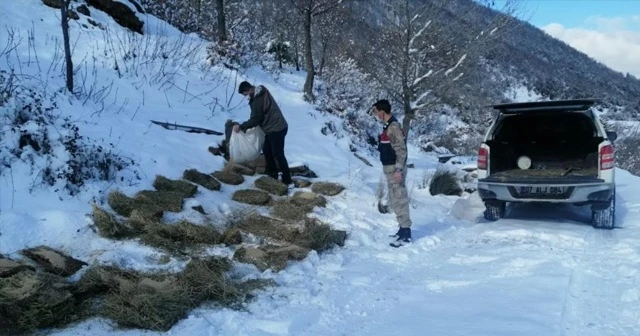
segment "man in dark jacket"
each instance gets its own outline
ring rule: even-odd
[[[250,128],[260,126],[265,135],[265,139],[263,147],[263,153],[265,157],[266,165],[266,174],[278,180],[278,166],[282,174],[282,182],[287,185],[291,185],[292,181],[288,163],[284,153],[285,138],[288,130],[288,124],[283,115],[278,105],[269,91],[262,84],[255,87],[245,80],[239,86],[238,93],[249,97],[249,105],[251,110],[250,119],[241,124],[234,126],[233,131],[237,133],[241,130],[245,131]]]
[[[411,242],[412,240],[411,228],[412,222],[410,217],[408,192],[406,188],[407,160],[407,147],[404,132],[400,124],[397,120],[391,113],[391,106],[388,100],[380,100],[373,105],[372,110],[376,117],[384,123],[383,131],[379,139],[378,149],[380,153],[380,157],[383,167],[383,171],[387,180],[391,206],[396,215],[399,226],[398,232],[392,236],[396,239],[390,246],[398,247]]]

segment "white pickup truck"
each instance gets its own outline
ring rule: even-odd
[[[486,207],[484,218],[494,221],[504,216],[507,202],[546,202],[590,205],[592,212],[592,225],[596,228],[613,229],[615,225],[615,157],[613,143],[617,136],[615,132],[607,132],[602,123],[590,108],[599,100],[593,99],[575,99],[537,102],[509,103],[492,106],[497,112],[478,152],[478,192]]]

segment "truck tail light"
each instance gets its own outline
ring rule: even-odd
[[[478,155],[477,168],[480,170],[487,170],[489,152],[487,148],[483,147],[481,147],[478,151]]]
[[[615,164],[613,145],[606,145],[600,148],[600,170],[606,170],[614,168]]]

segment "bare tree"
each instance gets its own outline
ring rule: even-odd
[[[302,18],[305,54],[305,63],[307,74],[304,86],[304,91],[305,95],[308,100],[313,100],[313,90],[315,74],[315,70],[313,58],[312,45],[312,23],[314,19],[330,12],[342,4],[343,4],[343,0],[290,0]]]
[[[65,53],[66,75],[66,87],[69,92],[73,92],[73,67],[71,51],[70,45],[69,30],[69,17],[68,13],[71,0],[63,0],[61,8],[61,23],[63,35],[64,49]]]
[[[224,0],[216,0],[217,22],[217,32],[218,42],[221,43],[227,40],[227,31],[225,17],[225,7]]]
[[[404,112],[403,127],[407,135],[417,114],[438,103],[439,97],[453,87],[458,79],[464,75],[465,63],[470,59],[480,56],[497,36],[496,32],[507,29],[514,20],[518,0],[508,0],[502,14],[494,13],[493,18],[483,24],[485,29],[475,32],[461,32],[441,23],[452,18],[451,13],[461,13],[456,19],[462,22],[459,27],[465,26],[464,21],[484,17],[480,11],[488,9],[472,2],[417,2],[410,0],[389,0],[391,10],[383,13],[386,26],[381,37],[372,46],[370,53],[372,60],[369,64],[369,69],[377,80],[383,85],[395,102],[401,104]],[[485,4],[491,5],[491,0],[484,0]]]

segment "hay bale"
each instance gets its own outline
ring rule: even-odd
[[[250,247],[241,247],[234,252],[233,259],[243,263],[251,264],[256,266],[259,270],[264,271],[270,267],[267,261],[267,253],[261,249]]]
[[[253,176],[255,173],[255,168],[247,167],[247,166],[235,163],[231,163],[228,166],[230,167],[226,169],[236,173],[247,176]]]
[[[241,232],[238,228],[232,227],[230,227],[225,230],[222,235],[221,242],[226,245],[237,245],[242,243],[242,236]]]
[[[273,195],[282,196],[286,195],[288,191],[288,187],[283,183],[269,176],[262,176],[255,181],[255,186],[260,189],[265,191]]]
[[[21,254],[31,259],[46,271],[59,276],[67,277],[73,275],[84,266],[89,264],[87,263],[73,258],[61,252],[45,246],[39,246],[37,247],[20,251]]]
[[[306,215],[313,211],[314,205],[301,203],[297,203],[291,199],[284,199],[276,201],[276,202],[270,214],[278,218],[289,221],[300,221],[305,219]]]
[[[332,230],[329,225],[323,223],[316,219],[308,219],[305,223],[304,228],[295,241],[296,244],[300,246],[322,252],[331,248],[335,245],[343,247],[346,239],[346,231]]]
[[[291,244],[293,245],[281,246],[267,246],[263,249],[267,252],[267,261],[270,266],[273,270],[277,272],[283,269],[288,265],[289,261],[299,261],[305,259],[308,254],[310,250],[306,248]]]
[[[311,186],[312,184],[312,182],[308,180],[304,179],[297,178],[293,178],[292,180],[296,188],[307,188]]]
[[[181,252],[188,247],[199,244],[217,244],[220,240],[221,235],[214,227],[194,224],[186,221],[182,221],[176,224],[167,224],[147,225],[144,234],[140,237],[142,242],[148,245],[164,249],[171,252]]]
[[[110,207],[120,216],[129,217],[131,212],[135,207],[136,200],[127,196],[123,193],[119,191],[113,191],[108,196],[107,201]]]
[[[266,205],[272,200],[269,194],[260,190],[246,189],[243,190],[237,190],[232,196],[232,200],[243,203],[253,205],[257,205],[261,206]]]
[[[223,171],[217,171],[213,173],[212,172],[212,176],[221,182],[226,184],[235,185],[239,185],[243,183],[244,179],[243,175],[230,171],[225,170]]]
[[[141,208],[148,206],[152,204],[166,211],[175,212],[181,212],[183,208],[184,195],[182,192],[170,191],[158,191],[144,190],[138,192],[135,197],[141,205]]]
[[[205,302],[213,301],[228,306],[238,301],[242,294],[238,289],[236,284],[230,280],[225,276],[225,272],[231,270],[231,263],[227,258],[212,257],[201,259],[196,258],[189,262],[184,271],[180,276],[180,281],[184,283],[185,287],[190,288],[190,300],[196,305]]]
[[[92,215],[94,223],[99,233],[102,237],[115,239],[128,237],[132,236],[136,231],[130,227],[126,223],[118,221],[113,215],[98,207],[97,205],[93,204],[93,215]]]
[[[12,260],[2,258],[0,255],[0,278],[9,277],[19,272],[26,270],[34,270],[34,268],[28,265],[23,264]]]
[[[63,278],[47,273],[37,273],[31,270],[24,270],[5,278],[0,278],[0,334],[17,334],[41,328],[47,328],[61,326],[73,320],[76,307],[74,298],[69,290],[71,286]]]
[[[156,331],[167,331],[175,324],[186,317],[188,312],[192,307],[189,297],[189,291],[175,276],[167,276],[163,279],[144,277],[132,284],[120,285],[118,289],[110,292],[107,296],[104,304],[103,315],[115,321],[119,326],[144,329]]]
[[[325,207],[327,202],[326,198],[321,195],[310,192],[298,191],[293,195],[292,200],[293,203],[300,206]]]
[[[213,177],[209,175],[200,172],[195,169],[189,169],[184,171],[183,175],[183,179],[187,180],[202,186],[210,190],[214,191],[218,191],[221,189],[221,185],[219,181],[218,181]]]
[[[156,190],[161,191],[174,191],[183,193],[185,198],[189,198],[194,197],[197,192],[197,186],[193,184],[186,181],[178,180],[171,180],[163,176],[159,175],[155,178],[153,185]]]
[[[279,220],[257,214],[251,214],[239,221],[236,225],[237,228],[243,231],[262,237],[266,237],[287,242],[294,242],[299,235],[298,228]]]
[[[310,250],[302,247],[291,244],[292,245],[278,246],[271,245],[259,248],[243,247],[237,250],[234,254],[234,259],[240,262],[255,265],[259,270],[264,271],[268,269],[278,272],[286,267],[289,261],[296,260],[296,261],[303,260],[308,254]]]
[[[312,191],[315,193],[327,196],[333,196],[337,195],[342,192],[345,188],[345,187],[336,183],[326,182],[315,182],[311,187]]]
[[[463,191],[458,182],[458,179],[455,172],[450,171],[443,169],[438,169],[433,175],[429,184],[429,190],[430,194],[434,196],[441,194],[451,196],[461,196]]]
[[[89,268],[78,281],[75,285],[72,293],[77,296],[85,296],[106,294],[110,291],[114,291],[123,286],[132,286],[139,281],[141,276],[140,273],[134,271],[124,270],[109,266],[95,266]]]

